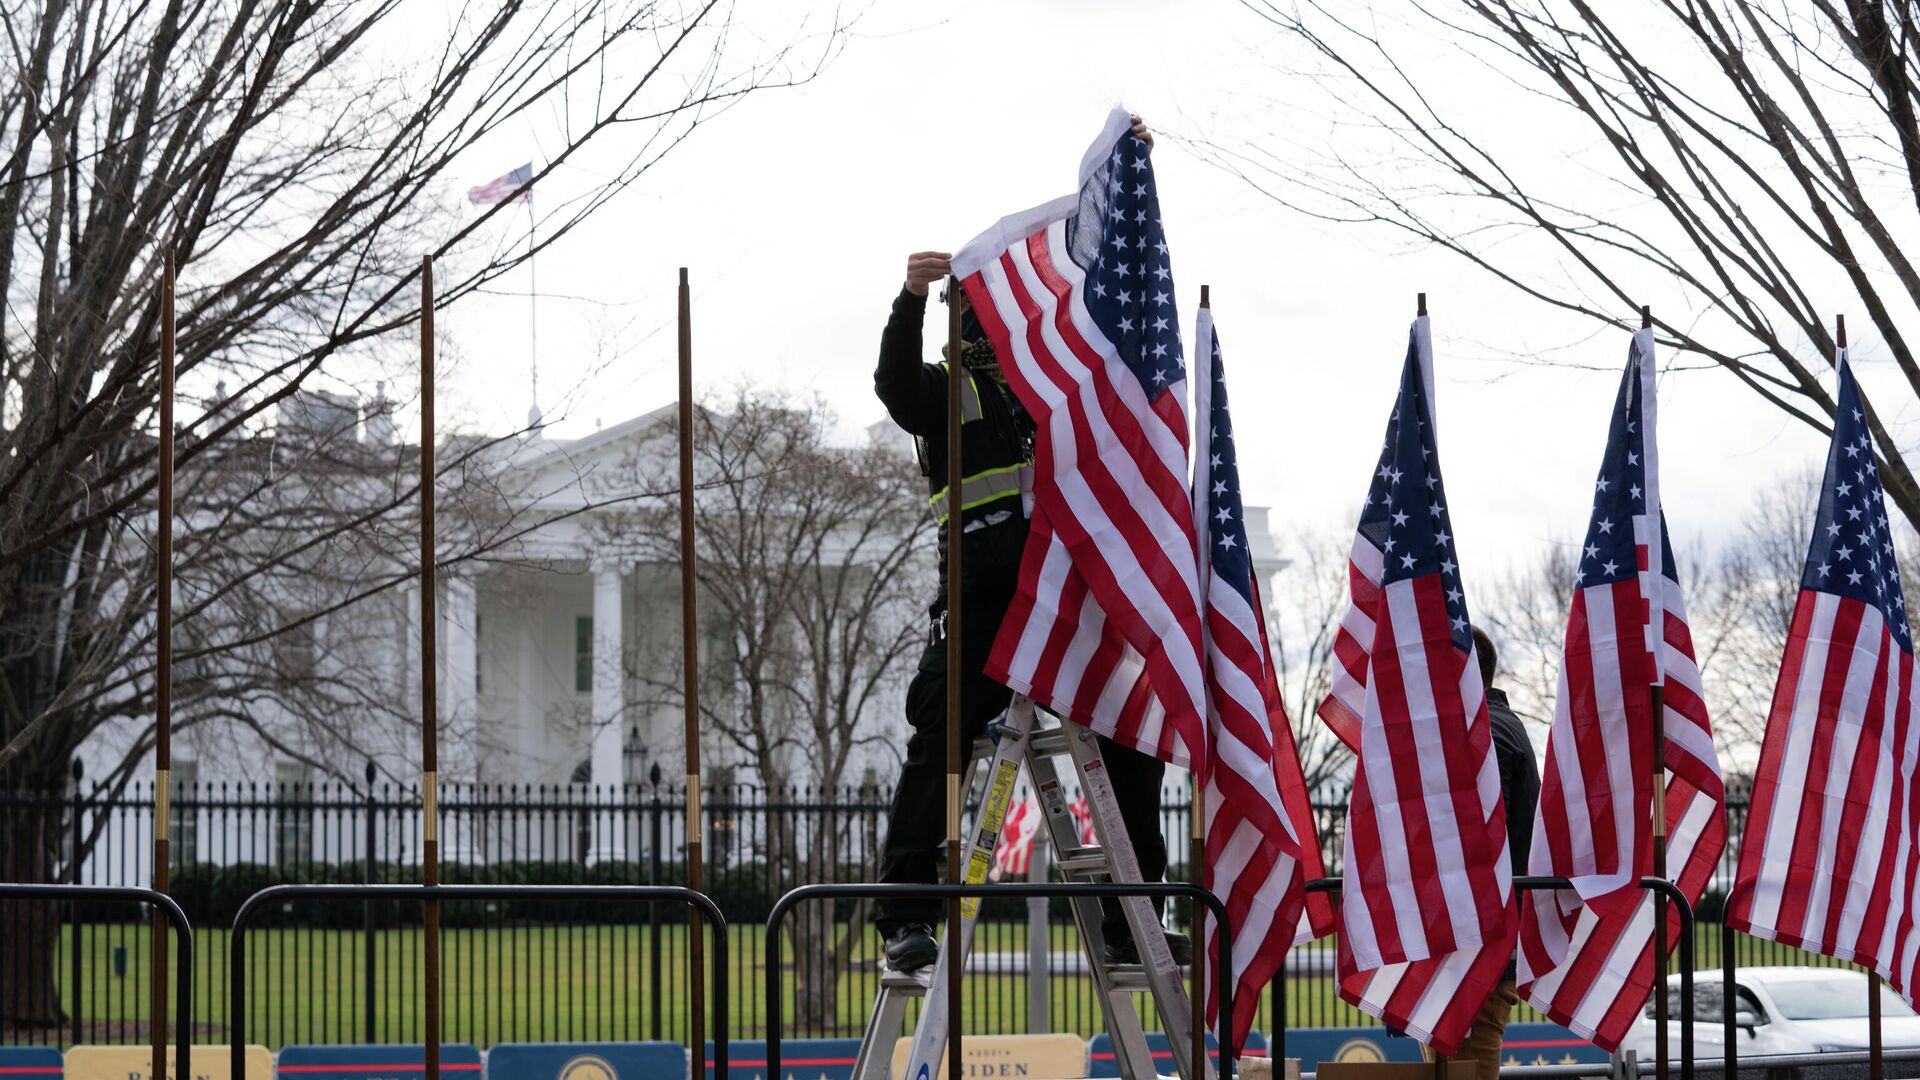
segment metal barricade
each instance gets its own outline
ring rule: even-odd
[[[724,1078],[727,1072],[727,1040],[730,1012],[727,978],[727,922],[717,906],[706,894],[679,886],[565,885],[284,885],[269,887],[248,897],[235,915],[230,943],[231,1080],[246,1080],[244,1055],[246,1031],[245,956],[246,930],[258,911],[274,902],[292,899],[315,899],[325,901],[438,901],[522,899],[539,900],[598,900],[654,903],[675,901],[700,910],[712,932],[714,965],[712,993],[715,1025],[715,1075]],[[699,1078],[704,1047],[695,1046],[693,1075]],[[704,1000],[693,1007],[705,1008]]]
[[[801,886],[781,896],[769,913],[765,946],[767,1027],[766,1034],[766,1077],[781,1077],[782,988],[784,965],[781,953],[782,930],[788,911],[800,903],[810,900],[913,898],[944,899],[976,897],[1037,898],[1057,897],[1183,899],[1205,903],[1219,929],[1222,955],[1231,955],[1232,925],[1225,903],[1210,891],[1189,882],[1120,883],[1033,883],[963,885],[862,884],[817,884]],[[1214,973],[1222,1018],[1233,1016],[1233,979],[1228,964],[1216,964]],[[1234,1080],[1232,1057],[1222,1041],[1220,1080]],[[1193,1055],[1196,1062],[1208,1059],[1203,1039]],[[1194,941],[1197,956],[1205,947],[1205,941]],[[724,1071],[716,1071],[717,1080],[725,1080]]]
[[[1682,1003],[1681,1060],[1681,1080],[1694,1080],[1693,1031],[1693,985],[1695,966],[1694,918],[1690,902],[1678,887],[1664,878],[1648,876],[1639,881],[1639,887],[1664,894],[1680,916],[1681,928],[1679,944]],[[1276,1062],[1286,1058],[1286,1036],[1285,1011],[1287,970],[1283,962],[1273,980],[1275,1007],[1270,1040],[1271,1052]],[[1568,878],[1545,876],[1518,876],[1513,879],[1515,889],[1551,891],[1572,888]],[[1306,891],[1340,893],[1342,885],[1341,878],[1320,878],[1306,883]],[[1731,1070],[1734,1057],[1729,1038],[1728,1080],[1736,1076]],[[1731,996],[1732,974],[1727,965],[1727,992]],[[1665,986],[1655,986],[1654,993],[1665,993]],[[1723,1010],[1730,1019],[1733,1012],[1728,1008]],[[1664,1028],[1657,1037],[1665,1038]],[[1730,950],[1722,951],[1730,959]]]
[[[0,883],[0,899],[135,902],[152,907],[168,919],[176,939],[177,957],[175,976],[176,1009],[175,1032],[176,1041],[175,1076],[191,1076],[193,949],[192,928],[184,912],[171,897],[151,889],[131,887],[46,884]],[[74,986],[72,992],[76,1010],[80,999],[79,986]],[[166,1017],[150,1017],[150,1023],[165,1025]]]

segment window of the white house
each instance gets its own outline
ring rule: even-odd
[[[310,765],[293,762],[281,762],[276,765],[277,799],[274,815],[276,853],[280,866],[312,858],[314,815]]]
[[[182,806],[183,801],[198,800],[198,766],[196,761],[175,757],[171,763],[171,773],[174,789],[170,806],[169,842],[173,859],[179,864],[198,862],[197,837],[197,809]]]

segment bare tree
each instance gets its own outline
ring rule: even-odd
[[[0,777],[9,785],[56,790],[76,749],[115,718],[151,716],[157,267],[164,249],[181,265],[177,372],[184,388],[235,385],[179,426],[179,727],[221,716],[251,724],[264,698],[348,703],[349,710],[308,709],[326,739],[346,740],[364,710],[393,709],[352,682],[284,672],[263,650],[286,634],[321,631],[315,645],[344,648],[350,621],[327,616],[406,580],[414,487],[404,448],[365,449],[357,426],[274,425],[331,371],[370,371],[410,350],[421,255],[440,260],[440,304],[455,303],[571,233],[712,117],[755,90],[809,79],[842,42],[838,24],[783,10],[750,32],[722,0],[678,4],[601,0],[554,6],[517,0],[433,14],[383,0],[131,4],[102,0],[32,0],[0,10],[11,74],[0,94],[0,629]],[[452,215],[448,190],[472,175],[468,151],[536,119],[553,130],[535,188],[595,143],[597,183],[573,199],[543,202],[534,246],[500,242],[506,204],[463,221]],[[530,525],[490,508],[491,465],[511,440],[467,441],[447,448],[439,482],[451,488],[444,562],[475,557]],[[48,953],[0,979],[0,1024],[46,1025],[61,1019]],[[53,839],[0,846],[0,878],[48,881],[59,863]],[[12,904],[0,937],[52,943],[50,909]],[[123,784],[150,744],[150,733],[132,739],[108,780]],[[306,599],[289,612],[287,586]]]
[[[1912,339],[1920,309],[1920,271],[1910,253],[1920,229],[1920,11],[1911,0],[1644,0],[1598,4],[1583,0],[1402,0],[1359,7],[1316,0],[1245,0],[1246,8],[1304,48],[1304,71],[1288,66],[1285,101],[1301,107],[1254,142],[1212,146],[1213,158],[1277,200],[1331,221],[1371,224],[1455,252],[1529,298],[1600,323],[1622,326],[1653,289],[1679,289],[1683,303],[1653,306],[1662,342],[1710,360],[1773,406],[1825,433],[1835,406],[1817,377],[1833,354],[1832,317],[1837,309],[1863,315],[1893,366],[1869,418],[1888,494],[1910,523],[1920,523],[1920,482],[1885,424],[1920,399],[1920,356]],[[1502,106],[1488,108],[1489,94],[1505,90]]]
[[[695,473],[702,487],[696,506],[697,566],[703,618],[717,628],[703,650],[704,684],[732,690],[701,695],[702,726],[722,754],[749,765],[773,802],[840,798],[855,765],[878,748],[894,746],[890,718],[874,715],[890,689],[904,684],[908,658],[924,640],[925,601],[931,590],[932,525],[922,480],[910,455],[882,446],[841,447],[830,442],[834,419],[819,399],[797,402],[747,386],[697,412]],[[876,873],[877,836],[856,837],[849,816],[810,815],[798,808],[768,817],[766,855],[774,888]],[[838,981],[868,920],[865,904],[842,926],[824,904],[791,924],[796,963],[796,1022],[823,1027],[837,1022]],[[650,560],[671,563],[679,560],[679,535],[672,514],[640,511],[618,527]],[[661,700],[677,700],[680,685],[654,665],[634,672]]]
[[[1498,656],[1496,683],[1508,693],[1510,706],[1520,719],[1544,726],[1552,723],[1571,591],[1575,575],[1574,547],[1564,544],[1544,544],[1534,559],[1511,564],[1473,599],[1473,619],[1494,640]]]
[[[1273,594],[1268,605],[1275,615],[1270,626],[1271,645],[1283,703],[1293,727],[1308,789],[1316,795],[1343,789],[1352,755],[1315,713],[1331,687],[1334,643],[1348,603],[1348,554],[1352,537],[1335,526],[1298,526],[1284,537],[1282,552],[1289,564],[1273,584]]]

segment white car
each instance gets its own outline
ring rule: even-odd
[[[1866,974],[1849,969],[1785,966],[1742,968],[1736,972],[1737,1051],[1742,1057],[1868,1049],[1868,980]],[[1719,969],[1701,970],[1694,977],[1694,1035],[1696,1060],[1719,1060],[1724,1055],[1723,976]],[[1884,1049],[1920,1047],[1920,1018],[1894,991],[1881,986],[1882,1037]],[[1624,1041],[1621,1049],[1635,1051],[1643,1062],[1653,1059],[1656,1027],[1651,1000]],[[1668,983],[1668,1054],[1676,1061],[1681,1047],[1680,976],[1672,975]]]

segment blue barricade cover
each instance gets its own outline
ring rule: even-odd
[[[415,1080],[425,1073],[424,1044],[389,1044],[385,1045],[291,1045],[280,1050],[276,1065],[276,1075],[283,1080]],[[440,1056],[442,1073],[478,1080],[482,1067],[480,1053],[474,1045],[442,1043]]]
[[[1117,1077],[1121,1075],[1110,1035],[1100,1032],[1089,1043],[1089,1063],[1088,1076],[1093,1077]],[[1166,1033],[1156,1031],[1145,1033],[1148,1047],[1157,1067],[1161,1067],[1163,1074],[1172,1074],[1174,1057]],[[1267,1043],[1263,1033],[1250,1029],[1244,1050],[1246,1056],[1266,1056]],[[1210,1031],[1205,1038],[1209,1055],[1217,1066],[1219,1055],[1217,1039]]]
[[[1563,1026],[1554,1022],[1511,1023],[1504,1031],[1502,1050],[1502,1065],[1552,1065],[1608,1062],[1610,1054]]]
[[[860,1047],[859,1039],[782,1039],[782,1076],[779,1080],[851,1080]],[[729,1041],[729,1073],[726,1080],[766,1080],[766,1043],[760,1040],[738,1041]],[[707,1080],[714,1080],[713,1042],[708,1041],[703,1072]]]
[[[1351,1062],[1418,1062],[1422,1060],[1421,1044],[1410,1037],[1392,1035],[1384,1026],[1333,1028],[1300,1028],[1287,1030],[1284,1051],[1287,1056],[1300,1059],[1302,1071],[1316,1071],[1321,1063],[1330,1061]]]
[[[63,1056],[57,1048],[42,1046],[0,1046],[0,1076],[9,1080],[56,1080],[63,1075]]]
[[[687,1074],[687,1060],[684,1047],[680,1043],[660,1041],[656,1042],[526,1044],[499,1044],[489,1049],[486,1058],[487,1080],[652,1080],[663,1077],[681,1078]]]
[[[1326,1061],[1357,1062],[1416,1062],[1422,1060],[1420,1044],[1416,1040],[1393,1034],[1383,1027],[1365,1027],[1292,1029],[1287,1034],[1285,1053],[1300,1059],[1302,1071],[1317,1071],[1318,1065]],[[1503,1065],[1547,1065],[1608,1062],[1610,1055],[1560,1024],[1540,1022],[1510,1024],[1504,1031],[1502,1050]]]

